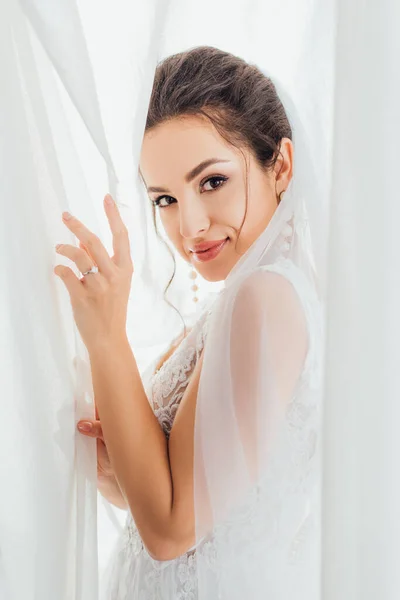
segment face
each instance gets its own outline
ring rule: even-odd
[[[202,117],[190,116],[165,122],[146,133],[143,141],[140,162],[140,170],[151,201],[156,204],[166,234],[181,256],[189,263],[208,281],[223,281],[239,259],[265,229],[277,207],[277,195],[288,187],[292,173],[293,146],[291,140],[284,138],[281,147],[282,156],[278,159],[273,173],[263,170],[249,151],[242,147],[244,155],[236,148],[230,145],[222,138],[209,120]],[[248,166],[248,196],[246,217],[246,162]],[[243,228],[239,230],[245,217]]]

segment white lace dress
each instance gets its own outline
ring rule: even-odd
[[[101,600],[197,600],[196,555],[200,553],[212,567],[213,548],[212,539],[202,540],[183,555],[170,561],[156,561],[148,554],[128,509],[125,526],[117,541],[101,583]],[[144,374],[143,379],[145,390],[155,413],[168,438],[176,412],[206,339],[208,318],[212,310],[212,302],[207,305],[189,334],[155,374],[151,370]],[[313,334],[315,330],[315,299],[302,274],[291,262],[286,260],[281,265],[275,264],[265,268],[280,272],[290,280],[297,291],[303,306],[309,326],[309,349],[298,391],[289,408],[292,422],[294,435],[301,440],[301,431],[310,411],[307,401],[307,387],[317,375],[320,348]],[[288,559],[294,566],[301,560],[302,553],[309,552],[310,547],[306,542],[307,536],[311,536],[314,525],[305,517],[294,539]],[[308,438],[306,444],[310,443]]]

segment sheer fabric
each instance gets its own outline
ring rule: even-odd
[[[231,332],[229,342],[217,334],[217,325],[209,336],[203,361],[209,360],[207,379],[201,379],[196,426],[197,430],[195,462],[196,466],[197,538],[206,537],[206,542],[201,541],[197,560],[199,598],[240,598],[247,593],[253,598],[318,598],[319,581],[320,493],[320,456],[322,340],[322,310],[315,291],[303,274],[289,259],[282,258],[271,265],[261,266],[235,285],[228,298],[220,298],[223,307],[216,308],[213,318],[220,323],[222,310],[230,323]],[[227,364],[214,369],[212,363],[217,355],[226,357]],[[229,369],[231,390],[226,386],[225,369]],[[210,552],[216,564],[210,568]]]

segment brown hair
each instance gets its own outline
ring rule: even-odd
[[[145,128],[146,132],[171,119],[187,116],[202,116],[210,120],[219,133],[225,140],[243,153],[242,146],[250,151],[260,166],[267,171],[272,170],[280,152],[280,143],[283,137],[292,139],[292,130],[284,108],[273,83],[258,67],[230,53],[211,46],[199,46],[168,57],[157,64]],[[248,172],[246,163],[246,210],[239,234],[246,219],[248,195]],[[176,269],[175,259],[172,276],[164,292],[164,296],[172,282]],[[155,209],[153,205],[153,220],[157,232]]]

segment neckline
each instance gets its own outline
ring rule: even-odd
[[[170,355],[157,370],[153,373],[151,377],[151,382],[156,377],[177,354],[182,351],[185,346],[186,346],[189,339],[195,331],[197,335],[200,325],[202,328],[211,311],[211,308],[206,308],[203,312],[190,330],[189,332]]]

